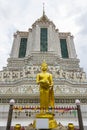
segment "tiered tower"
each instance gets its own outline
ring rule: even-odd
[[[53,76],[54,84],[55,103],[74,103],[77,98],[81,100],[82,103],[87,103],[87,83],[86,74],[83,70],[79,65],[79,60],[77,56],[74,44],[73,37],[70,32],[59,32],[54,23],[48,19],[47,15],[46,17],[44,10],[43,15],[32,24],[32,28],[31,29],[30,27],[28,31],[17,31],[14,35],[14,37],[10,58],[8,58],[8,63],[6,68],[5,66],[1,72],[0,70],[0,101],[1,103],[5,103],[9,102],[9,99],[14,98],[17,103],[39,103],[39,88],[37,84],[36,83],[36,75],[40,70],[40,66],[43,60],[47,61],[49,72],[51,72]]]

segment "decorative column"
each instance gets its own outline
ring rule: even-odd
[[[79,126],[80,130],[84,130],[82,118],[81,110],[80,105],[80,101],[77,99],[75,102],[77,106],[77,110],[78,118]]]
[[[12,98],[9,103],[10,106],[9,107],[8,118],[7,123],[6,130],[10,130],[12,119],[13,110],[13,106],[15,102],[14,98],[13,100]]]

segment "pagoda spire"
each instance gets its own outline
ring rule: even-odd
[[[45,5],[43,2],[43,17],[45,14],[44,4]]]

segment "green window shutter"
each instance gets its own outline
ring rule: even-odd
[[[60,43],[61,49],[62,58],[69,58],[68,53],[67,44],[66,39],[60,39]]]
[[[41,28],[40,33],[40,51],[45,52],[47,52],[48,48],[48,40],[47,36],[48,38],[47,28]]]
[[[19,50],[19,58],[21,58],[25,57],[27,44],[27,38],[21,38]]]

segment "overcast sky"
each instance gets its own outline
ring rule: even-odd
[[[0,70],[7,65],[7,60],[9,57],[13,41],[13,35],[17,30],[22,31],[28,31],[28,30],[36,20],[42,16],[43,8],[43,3],[45,3],[45,13],[49,19],[53,21],[56,26],[56,28],[58,28],[60,32],[71,32],[71,33],[74,37],[74,41],[77,54],[77,55],[80,60],[80,67],[82,67],[87,74],[87,60],[86,62],[87,56],[87,0],[0,0]]]

